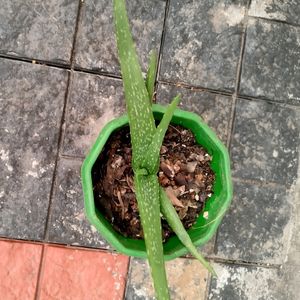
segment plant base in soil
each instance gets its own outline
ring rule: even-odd
[[[197,144],[191,131],[180,126],[176,126],[170,125],[166,134],[164,140],[160,155],[160,167],[158,175],[160,183],[165,189],[175,208],[185,228],[188,229],[194,224],[206,201],[210,198],[213,193],[212,189],[215,177],[210,165],[211,158],[205,150],[205,149]],[[131,167],[131,157],[132,159],[129,127],[125,127],[112,134],[94,166],[92,172],[95,201],[99,209],[116,230],[124,236],[136,239],[142,239],[143,235],[133,183],[133,171]],[[164,219],[162,219],[162,233],[164,242],[174,234],[172,230]]]

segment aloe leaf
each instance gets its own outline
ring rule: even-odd
[[[180,95],[177,95],[172,101],[167,108],[167,109],[160,123],[157,128],[155,133],[145,155],[144,154],[144,159],[141,164],[142,167],[148,170],[149,174],[156,174],[158,171],[159,165],[159,161],[160,149],[162,145],[164,137],[169,125],[175,110],[180,101]]]
[[[157,63],[157,56],[155,50],[151,51],[149,65],[146,78],[146,86],[149,96],[150,103],[152,103],[153,96],[154,92],[155,79],[156,75]]]
[[[125,95],[126,104],[130,127],[133,157],[132,165],[134,170],[138,169],[143,156],[151,142],[155,129],[155,123],[149,99],[149,95],[145,84],[135,47],[130,30],[126,9],[125,0],[113,0],[114,10],[114,17],[117,45]]]
[[[199,260],[202,264],[213,276],[217,277],[217,275],[213,268],[204,258],[197,250],[185,229],[175,209],[171,203],[164,189],[160,186],[160,197],[161,211],[168,223],[179,239],[195,258]]]
[[[169,295],[163,255],[163,251],[161,230],[160,207],[160,202],[159,183],[156,175],[140,176],[135,174],[134,178],[134,182],[137,200],[138,202],[139,212],[141,219],[149,264],[156,294],[158,300],[169,300]]]

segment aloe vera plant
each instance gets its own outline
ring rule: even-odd
[[[148,72],[145,80],[144,80],[132,37],[126,11],[125,0],[113,0],[115,28],[118,52],[121,69],[131,136],[132,150],[132,166],[134,173],[134,184],[143,230],[149,264],[156,294],[158,300],[168,300],[169,296],[163,254],[163,248],[161,230],[161,219],[160,214],[162,213],[169,224],[180,240],[193,255],[213,274],[215,274],[212,268],[209,264],[196,249],[184,228],[176,212],[164,190],[159,184],[157,173],[159,169],[159,161],[160,149],[167,129],[175,109],[180,100],[180,96],[175,97],[169,106],[159,125],[156,128],[154,117],[151,109],[155,80],[157,60],[155,53],[151,54]]]

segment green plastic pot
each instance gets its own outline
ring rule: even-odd
[[[212,157],[211,167],[215,173],[216,177],[213,188],[214,194],[207,202],[204,209],[193,226],[187,231],[196,247],[202,245],[208,242],[216,231],[221,221],[223,216],[230,204],[232,197],[232,184],[230,170],[230,163],[228,151],[216,135],[203,121],[199,116],[193,113],[177,109],[172,119],[172,124],[177,124],[189,129],[194,133],[197,143],[203,146]],[[127,238],[115,231],[111,225],[97,208],[94,200],[92,176],[92,168],[110,136],[113,132],[118,130],[123,127],[128,125],[128,116],[124,115],[108,123],[101,131],[96,141],[83,163],[81,171],[86,215],[90,222],[107,241],[119,252],[129,256],[147,258],[144,241]],[[164,254],[165,260],[173,259],[186,254],[188,251],[175,235],[164,244]],[[167,108],[154,103],[153,108],[154,118],[159,121]]]

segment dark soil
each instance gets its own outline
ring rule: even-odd
[[[186,229],[190,228],[194,224],[206,201],[213,193],[212,188],[215,176],[210,167],[211,158],[203,148],[196,144],[194,137],[191,131],[178,126],[174,126],[170,125],[165,137],[161,151],[159,177],[160,184],[165,188],[176,210]],[[143,233],[140,221],[137,202],[134,192],[133,179],[133,172],[131,168],[131,148],[129,128],[125,127],[113,133],[93,168],[92,176],[93,176],[94,193],[95,199],[99,209],[118,232],[127,237],[138,239],[143,238]],[[164,241],[168,239],[173,233],[166,221],[162,217],[163,237]]]

